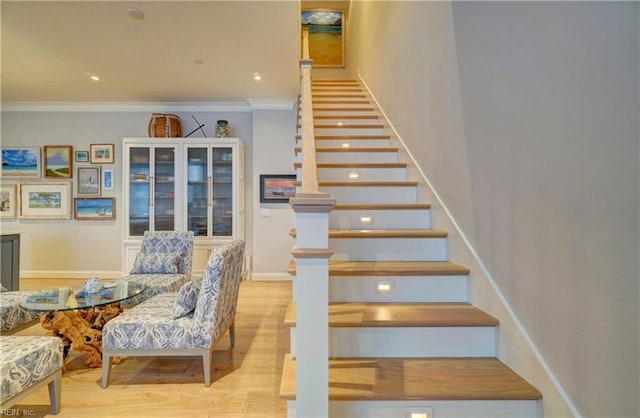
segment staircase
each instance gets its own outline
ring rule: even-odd
[[[329,261],[329,409],[331,417],[537,417],[541,393],[499,360],[496,352],[499,324],[497,319],[467,302],[468,269],[448,260],[447,231],[432,229],[429,203],[420,201],[417,181],[408,179],[408,165],[399,161],[399,147],[388,132],[373,103],[356,80],[316,80],[312,86],[315,136],[320,191],[329,193],[337,202],[329,218],[329,241],[334,254]],[[284,321],[291,327],[291,352],[285,360],[280,396],[293,402],[296,397],[296,305],[291,302]],[[294,165],[300,178],[300,147],[295,147],[297,161]],[[288,273],[296,275],[296,260],[289,264]],[[295,403],[289,402],[289,416],[295,416]],[[297,232],[294,228],[290,233],[295,239]]]

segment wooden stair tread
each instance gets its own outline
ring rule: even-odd
[[[361,163],[357,162],[347,163],[321,163],[323,162],[315,164],[317,168],[374,168],[378,169],[391,168],[406,168],[408,164],[400,162],[391,162],[371,163],[367,162]],[[302,163],[298,162],[294,162],[294,168],[302,168]]]
[[[312,97],[312,102],[314,106],[317,104],[370,104],[369,100],[364,99],[352,100],[340,100],[334,99],[326,100],[322,100],[316,96]]]
[[[347,115],[336,115],[330,114],[328,115],[317,115],[313,116],[314,120],[337,119],[349,120],[350,119],[365,119],[378,120],[380,116],[374,115],[359,115],[355,114]],[[298,115],[297,120],[301,119],[301,115]]]
[[[373,112],[375,108],[369,107],[337,107],[332,106],[328,107],[314,107],[313,110],[315,112],[324,112],[328,111],[343,112],[350,112],[348,111],[355,112]]]
[[[444,238],[449,235],[446,231],[430,229],[329,229],[329,238]],[[290,237],[297,238],[297,230],[294,228],[290,230]]]
[[[318,184],[319,187],[416,187],[418,183],[415,181],[319,181]],[[301,186],[301,181],[295,181],[294,184],[296,186]]]
[[[466,302],[454,303],[401,303],[357,302],[329,303],[329,327],[494,327],[499,325],[499,321],[494,317]],[[288,305],[284,324],[292,327],[296,325],[296,305],[292,300]]]
[[[423,204],[336,204],[333,208],[333,210],[427,210],[431,208],[431,204]]]
[[[345,153],[374,152],[397,152],[399,148],[395,147],[388,147],[383,147],[316,147],[316,152],[339,153]],[[302,151],[301,147],[295,147],[294,150],[296,154],[300,153]]]
[[[537,400],[542,398],[542,394],[507,366],[495,358],[345,358],[347,359],[329,359],[329,400],[518,400]],[[280,393],[281,397],[288,400],[294,400],[296,396],[296,371],[295,360],[287,353],[284,362]]]
[[[370,124],[372,123],[367,124],[361,123],[363,124],[342,124],[340,125],[336,123],[334,124],[322,124],[314,123],[314,129],[383,129],[385,124]],[[301,124],[298,123],[297,128],[301,128]]]
[[[330,277],[351,276],[453,276],[468,275],[470,271],[466,267],[447,261],[364,261],[342,260],[330,260],[328,264]],[[296,263],[294,258],[288,263],[287,272],[292,275],[296,275]]]
[[[363,140],[382,139],[391,139],[390,135],[373,135],[375,134],[368,135],[314,135],[315,140]],[[301,135],[299,134],[295,136],[297,140],[301,139]]]

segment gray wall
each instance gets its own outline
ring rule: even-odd
[[[102,166],[106,169],[114,169],[115,179],[115,190],[102,192],[104,197],[116,197],[116,221],[34,220],[2,220],[2,230],[17,230],[23,232],[21,243],[21,265],[22,277],[83,277],[89,275],[117,276],[121,272],[123,227],[122,206],[122,137],[146,137],[150,111],[130,111],[126,112],[104,111],[87,112],[67,111],[12,111],[2,111],[1,139],[3,147],[16,146],[72,145],[74,150],[88,150],[91,143],[115,143],[116,163]],[[251,110],[240,112],[174,112],[181,118],[184,135],[196,126],[191,114],[205,125],[207,137],[213,137],[213,127],[217,119],[228,119],[232,129],[232,134],[241,138],[245,145],[245,174],[247,181],[245,200],[248,213],[245,226],[248,249],[252,248],[252,219],[251,214],[253,206],[252,180],[252,147],[253,129]],[[74,163],[74,172],[78,166],[89,163]],[[203,137],[199,132],[191,137]]]
[[[640,214],[638,3],[610,2],[351,2],[348,56],[351,73],[361,75],[492,275],[506,299],[579,414],[591,417],[639,417],[639,292]],[[545,406],[546,416],[567,415],[559,408]]]

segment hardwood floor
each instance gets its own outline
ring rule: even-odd
[[[285,355],[289,350],[289,329],[284,324],[285,313],[291,297],[291,282],[242,281],[236,323],[236,345],[231,352],[226,336],[215,348],[213,360],[214,365],[213,384],[208,388],[204,386],[201,358],[128,358],[121,364],[113,365],[109,388],[100,388],[101,369],[88,369],[79,353],[72,353],[66,364],[67,371],[63,374],[61,412],[56,417],[179,417],[274,418],[286,417],[286,401],[279,398],[280,382]],[[45,386],[13,408],[24,416],[41,417],[50,416],[48,394]],[[49,288],[68,283],[70,281],[26,279],[21,284],[21,290]],[[37,324],[21,331],[15,335],[42,335],[45,331]]]

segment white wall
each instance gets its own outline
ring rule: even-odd
[[[254,186],[253,197],[254,201],[252,214],[254,235],[253,244],[253,260],[252,279],[289,279],[286,268],[291,256],[290,252],[295,242],[289,235],[289,231],[295,227],[295,217],[292,209],[288,203],[260,203],[259,194],[259,175],[264,174],[295,174],[293,163],[295,159],[294,153],[295,141],[296,111],[292,110],[254,110],[253,115],[254,136],[253,171],[253,180]]]
[[[510,319],[500,326],[500,355],[511,359],[544,392],[544,416],[640,417],[638,401],[640,368],[639,361],[639,185],[640,181],[638,107],[638,4],[630,2],[351,2],[347,56],[351,72],[362,76],[461,228],[528,334],[559,386],[539,377],[513,350],[531,351],[529,346],[504,346],[504,339],[518,344],[527,340],[514,335]],[[467,259],[459,247],[453,246],[452,256]],[[472,283],[480,281],[482,274],[474,268]],[[482,303],[487,297],[476,292],[471,298]],[[563,403],[563,389],[569,397]]]
[[[88,150],[91,143],[115,143],[116,163],[102,167],[115,170],[115,190],[102,192],[104,197],[116,197],[116,221],[37,220],[3,219],[0,225],[3,231],[20,231],[24,233],[21,238],[21,277],[86,277],[90,275],[100,275],[104,277],[117,277],[121,274],[123,220],[122,213],[122,138],[126,136],[139,137],[147,136],[147,128],[151,111],[138,112],[134,111],[125,112],[105,111],[86,112],[68,111],[2,111],[1,142],[3,147],[16,146],[72,145],[74,150]],[[192,114],[202,123],[206,124],[205,131],[208,137],[213,137],[213,128],[217,119],[228,119],[233,135],[240,137],[245,145],[245,175],[246,181],[245,200],[248,210],[245,226],[248,248],[252,247],[252,187],[253,131],[251,110],[238,112],[223,111],[217,112],[174,112],[181,117],[183,133],[187,133],[197,126],[191,117]],[[74,173],[77,166],[89,164],[74,163]],[[191,137],[203,137],[199,132]]]

